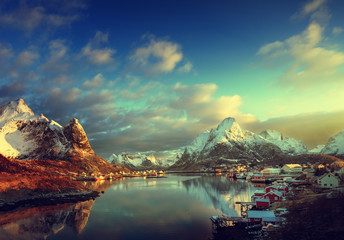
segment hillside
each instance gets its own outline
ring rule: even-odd
[[[63,127],[55,121],[47,119],[43,114],[35,115],[31,109],[26,104],[23,99],[18,99],[0,107],[0,153],[7,157],[11,158],[27,160],[33,159],[46,160],[53,160],[57,161],[62,160],[69,162],[82,171],[88,173],[95,173],[100,172],[105,174],[116,171],[112,164],[108,163],[96,154],[91,147],[86,134],[83,128],[77,119],[73,119]]]
[[[185,148],[184,152],[180,159],[170,168],[173,169],[195,169],[203,167],[207,167],[225,162],[232,162],[259,163],[263,161],[273,161],[276,159],[283,159],[289,156],[304,154],[308,152],[308,151],[304,144],[299,140],[283,136],[282,133],[272,130],[266,130],[258,134],[249,131],[241,128],[234,118],[226,118],[216,128],[205,131],[195,138],[191,144]]]

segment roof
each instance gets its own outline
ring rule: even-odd
[[[256,202],[270,202],[270,199],[268,198],[264,199],[266,198],[258,198],[257,197]]]
[[[318,180],[321,180],[328,175],[330,175],[332,177],[337,178],[335,179],[339,180],[336,176],[331,173],[327,173],[323,175],[318,178]]]
[[[294,167],[301,168],[303,167],[299,164],[286,164],[283,166],[286,166],[290,168],[296,168]]]
[[[258,193],[266,193],[266,191],[262,189],[257,189],[259,190],[255,190],[254,194],[255,192],[255,194]]]
[[[247,212],[247,217],[250,218],[266,218],[275,217],[275,215],[273,211],[260,211],[250,210],[248,211]]]
[[[280,197],[284,196],[282,195],[284,194],[279,191],[273,191],[275,190],[271,191],[265,194],[264,196],[271,194],[274,194]]]

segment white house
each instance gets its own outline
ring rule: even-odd
[[[318,178],[317,183],[322,186],[320,187],[327,188],[333,188],[338,187],[340,181],[338,177],[337,177],[331,173],[327,173]]]
[[[302,166],[299,164],[286,164],[282,167],[282,171],[284,171],[286,173],[302,173]]]

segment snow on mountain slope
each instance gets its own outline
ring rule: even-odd
[[[342,131],[335,135],[330,137],[327,143],[323,149],[321,150],[321,154],[325,154],[337,156],[342,157],[344,157],[344,130],[342,130]]]
[[[18,99],[0,107],[0,153],[7,157],[21,159],[38,159],[61,160],[66,160],[75,164],[86,172],[91,172],[98,171],[107,172],[113,170],[112,165],[108,163],[93,152],[85,132],[83,128],[77,119],[72,119],[67,125],[63,127],[56,122],[48,119],[43,115],[35,115],[22,99]]]
[[[314,148],[310,150],[309,151],[310,154],[320,154],[323,149],[325,146],[326,145],[319,145]]]
[[[269,142],[274,144],[278,146],[283,152],[287,154],[292,155],[304,154],[308,152],[308,151],[307,147],[303,144],[301,140],[296,140],[292,138],[287,137],[283,137],[282,133],[279,132],[275,130],[265,130],[258,134]]]
[[[280,156],[283,154],[293,155],[307,153],[308,151],[304,144],[300,141],[292,138],[285,137],[279,132],[272,130],[267,130],[257,134],[241,128],[234,118],[226,118],[219,124],[217,128],[202,132],[189,146],[187,146],[181,158],[174,166],[178,167],[182,166],[191,165],[196,162],[207,160],[232,159],[242,159],[261,160],[267,158],[272,158]]]
[[[167,167],[173,164],[177,160],[171,159],[156,159],[156,158],[153,153],[147,156],[147,155],[139,153],[134,154],[130,154],[123,152],[124,153],[118,155],[114,154],[112,154],[107,161],[113,164],[120,164],[132,169],[139,168],[145,168],[149,169],[156,168],[162,168]]]
[[[13,158],[24,158],[34,152],[39,146],[38,138],[42,139],[44,133],[49,131],[54,132],[62,132],[63,128],[57,123],[53,121],[50,121],[43,115],[36,116],[21,98],[17,100],[9,102],[8,104],[0,107],[0,152],[5,156]],[[65,147],[60,145],[59,142],[55,142],[54,147],[59,147],[63,150],[66,150]],[[37,125],[41,125],[40,132],[37,132]],[[37,136],[33,136],[32,132],[36,132]],[[38,156],[31,156],[38,159]]]

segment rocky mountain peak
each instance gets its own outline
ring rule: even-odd
[[[20,119],[29,120],[34,119],[36,118],[32,110],[28,107],[23,99],[19,99],[10,102],[5,105],[1,106],[0,107],[0,128],[4,125],[6,121],[10,121],[16,119]]]
[[[283,134],[275,130],[274,130],[269,129],[265,130],[258,134],[264,138],[269,140],[269,139],[273,140],[272,139],[280,141],[282,141],[284,137],[283,138]]]
[[[218,126],[216,130],[220,131],[224,131],[225,130],[230,131],[230,130],[235,122],[235,119],[231,117],[227,118],[225,118]]]
[[[63,128],[63,132],[67,140],[71,143],[72,143],[74,149],[80,149],[88,151],[92,151],[91,147],[88,140],[87,136],[83,128],[79,122],[78,119],[74,118]]]
[[[330,137],[327,143],[323,149],[321,150],[321,154],[327,154],[343,158],[344,156],[344,130],[342,130],[342,131],[333,136]]]
[[[13,111],[17,113],[22,113],[26,112],[32,114],[30,115],[34,115],[33,111],[28,107],[24,100],[20,98],[14,101],[9,102],[6,106],[5,104],[5,108],[9,108],[8,109]]]

